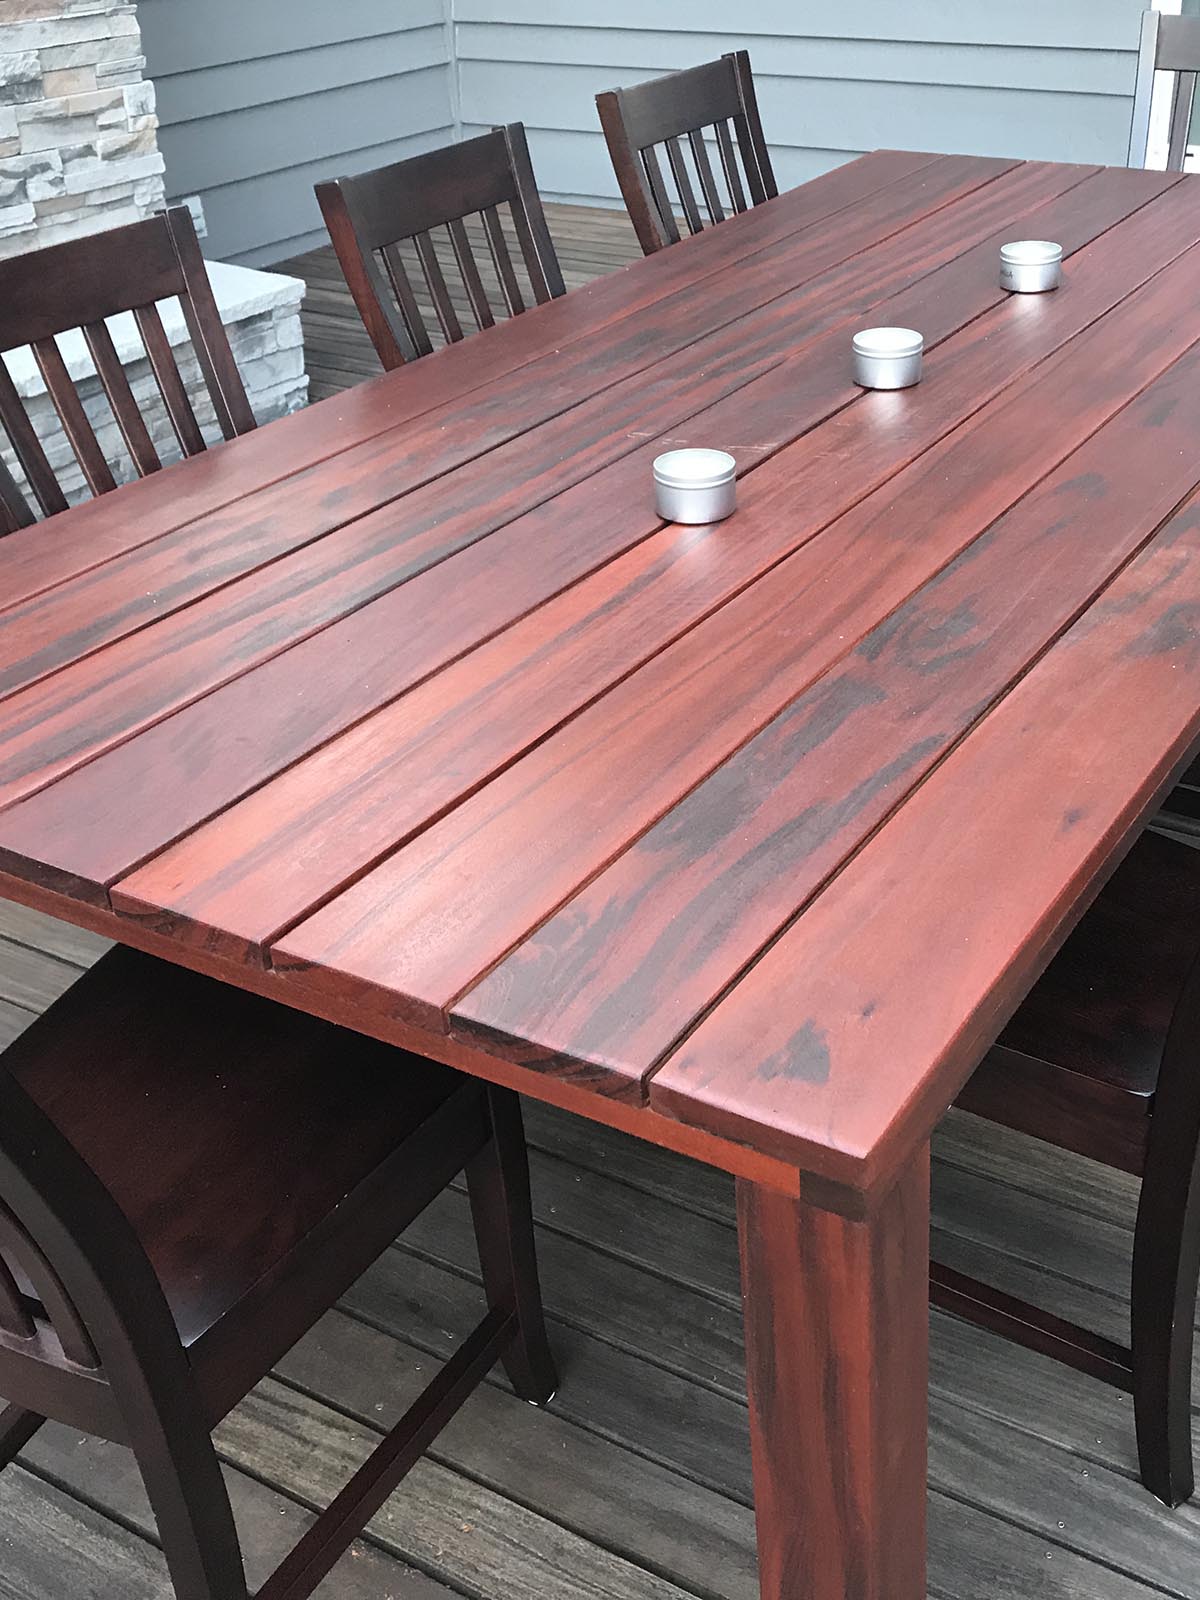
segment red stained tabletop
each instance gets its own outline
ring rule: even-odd
[[[1172,174],[880,152],[460,345],[5,540],[0,549],[0,890],[379,1034],[543,1093],[640,1113],[648,1137],[670,1120],[856,1189],[881,1184],[917,1146],[1116,861],[1200,734],[1200,467],[1194,397],[1200,390],[1200,185]],[[708,529],[663,525],[654,514],[649,463],[664,447],[728,448],[740,473],[737,514]],[[879,322],[917,327],[927,340],[924,382],[902,393],[864,393],[850,381],[851,332]],[[1053,295],[1009,297],[998,288],[998,245],[1026,235],[1063,242],[1065,285]]]

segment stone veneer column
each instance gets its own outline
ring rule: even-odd
[[[0,0],[0,258],[145,217],[163,204],[163,160],[157,148],[154,87],[142,77],[145,64],[134,0]]]

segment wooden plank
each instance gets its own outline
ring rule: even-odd
[[[921,1127],[946,1105],[1130,842],[1135,829],[1200,735],[1200,658],[1194,648],[1195,617],[1200,616],[1200,502],[1183,507],[1056,646],[944,762],[650,1081],[650,1104],[693,1124],[736,1136],[752,1127],[756,1144],[858,1186],[882,1179]],[[955,998],[952,1007],[923,1004],[929,987]],[[986,937],[979,936],[978,907],[987,905]],[[986,830],[979,825],[981,795],[988,796]],[[1002,850],[1004,894],[994,893]],[[904,893],[895,892],[902,862]]]
[[[983,479],[977,469],[984,429],[960,445],[956,470],[948,474],[941,456],[918,467],[922,498],[907,497],[920,541],[897,539],[895,523],[871,506],[796,553],[524,758],[274,946],[274,965],[300,980],[436,1028],[448,1006],[588,878],[773,716],[1018,497],[1053,435],[1036,395],[1012,415],[1026,450],[997,449],[1001,470]],[[886,570],[873,549],[853,543],[864,524],[892,542]],[[1065,387],[1085,405],[1091,392],[1054,382],[1042,391],[1066,412]],[[804,595],[805,629],[794,627],[798,595]],[[1166,326],[1139,295],[1149,326]],[[563,826],[561,818],[587,815],[587,825]],[[764,501],[762,515],[775,516],[781,508]],[[794,476],[783,480],[794,504]],[[542,1064],[536,1048],[523,1064]]]
[[[963,162],[939,184],[918,175],[891,188],[834,235],[822,230],[792,252],[774,251],[704,297],[686,292],[625,321],[617,340],[604,328],[583,339],[574,364],[554,354],[476,393],[468,415],[457,402],[430,412],[416,423],[295,473],[283,482],[80,575],[60,589],[7,609],[0,637],[0,694],[11,692],[182,608],[192,600],[354,523],[335,549],[370,539],[372,531],[393,530],[399,516],[413,533],[422,526],[420,507],[445,499],[444,474],[475,462],[453,479],[463,507],[475,512],[491,498],[471,491],[476,479],[507,481],[522,510],[539,479],[538,463],[551,450],[563,486],[628,450],[626,417],[644,402],[652,418],[655,393],[676,419],[697,408],[688,381],[704,375],[717,386],[721,361],[747,382],[758,358],[765,366],[779,360],[779,328],[794,321],[803,284],[856,256],[855,284],[874,287],[890,235],[951,201],[982,191],[987,229],[1029,189],[1040,198],[1080,176],[1072,169],[1019,168],[997,188]],[[957,254],[970,239],[973,211],[962,205],[943,220],[942,249]],[[854,312],[826,286],[827,318]],[[1126,205],[1146,198],[1145,190],[1125,185]],[[58,563],[58,543],[47,539],[48,560]],[[466,531],[475,538],[491,530],[487,522]],[[441,549],[454,549],[451,531],[443,530]],[[501,497],[494,510],[497,518],[513,503]],[[531,429],[538,429],[527,450],[519,441]],[[931,242],[927,271],[939,260]],[[431,486],[419,502],[408,492]]]
[[[75,965],[8,939],[0,939],[0,999],[35,1013],[40,1013],[78,978],[81,970]]]
[[[760,255],[842,209],[852,207],[929,166],[935,188],[954,159],[965,173],[963,159],[880,154],[863,169],[825,187],[820,193],[781,197],[771,216],[740,230],[738,237],[690,248],[688,257],[661,267],[639,263],[576,296],[565,296],[489,333],[486,346],[476,339],[444,350],[411,370],[388,374],[361,386],[330,409],[307,408],[267,429],[219,446],[201,456],[123,488],[119,499],[102,498],[71,510],[71,522],[56,523],[48,541],[23,532],[6,542],[6,603],[15,604],[78,573],[332,457],[358,447],[437,408],[456,405],[464,395],[581,340],[614,343],[611,328],[750,256]],[[1013,163],[990,163],[980,180],[1009,169]]]
[[[1197,1516],[1193,1507],[1181,1519],[1146,1495],[1129,1469],[1127,1400],[1039,1358],[935,1315],[932,1332],[931,1470],[932,1582],[939,1576],[938,1490],[987,1508],[999,1504],[1018,1526],[1038,1531],[1033,1562],[1043,1563],[1048,1538],[1055,1557],[1101,1549],[1114,1564],[1151,1574],[1173,1593],[1194,1562]],[[660,1258],[653,1274],[628,1273],[621,1289],[617,1272],[603,1279],[605,1294],[594,1293],[595,1255],[629,1239],[632,1210],[626,1201],[625,1228],[615,1237],[602,1228],[593,1235],[597,1249],[578,1247],[569,1265],[564,1251],[546,1280],[554,1342],[576,1381],[564,1388],[556,1405],[623,1442],[648,1450],[676,1470],[693,1472],[724,1493],[749,1501],[748,1462],[740,1397],[741,1365],[736,1269],[725,1263],[720,1302],[697,1300],[674,1286],[675,1257]],[[346,1303],[371,1323],[440,1354],[449,1347],[440,1329],[460,1316],[459,1298],[468,1292],[459,1275],[474,1273],[465,1214],[462,1226],[444,1227],[432,1253],[441,1268],[394,1251],[358,1284]],[[705,1317],[730,1353],[721,1393],[694,1382],[688,1397],[660,1364],[675,1333]],[[1072,1389],[1074,1405],[1060,1441],[1051,1396],[1059,1383]],[[1027,1592],[1031,1557],[1014,1552],[1011,1595]],[[1077,1488],[1082,1467],[1096,1491],[1097,1512]],[[987,1380],[1002,1368],[997,1390],[1013,1408],[996,1406]],[[961,1452],[966,1438],[973,1440],[974,1467],[965,1472]],[[1140,1552],[1136,1564],[1121,1555],[1132,1545]],[[946,1571],[940,1578],[956,1594],[955,1579]],[[578,1329],[595,1326],[603,1342]],[[687,1238],[681,1223],[674,1239]]]
[[[193,921],[230,927],[217,901],[204,901],[211,863],[217,859],[235,898],[254,906],[257,922],[237,924],[237,939],[260,945],[328,889],[386,849],[743,586],[959,417],[952,374],[981,402],[1012,375],[993,362],[987,318],[946,347],[942,396],[899,429],[882,432],[870,407],[849,411],[834,452],[816,435],[753,480],[784,506],[797,475],[808,485],[804,520],[762,513],[731,543],[718,528],[705,534],[660,526],[650,506],[625,526],[624,539],[661,531],[298,767],[179,850],[139,884],[191,883],[193,901],[160,900]],[[130,866],[306,748],[326,731],[324,706],[310,692],[302,702],[308,725],[281,728],[297,700],[255,674],[10,811],[0,830],[9,865],[95,899]],[[451,647],[487,631],[500,603],[516,612],[565,578],[560,527],[572,528],[571,560],[586,568],[592,528],[612,539],[611,503],[638,504],[657,443],[522,521],[398,597],[383,631],[365,611],[357,619],[388,645],[348,651],[356,672],[368,671],[374,699],[383,699],[438,663],[429,649],[440,632]],[[844,384],[844,350],[831,344],[800,367],[790,364],[686,424],[684,437],[760,438],[799,431],[825,391]],[[1065,317],[1024,326],[1013,347],[1014,366],[1071,334],[1123,284],[1106,271],[1062,301]],[[260,741],[222,746],[193,782],[179,782],[177,752],[190,752],[198,728],[241,724],[230,703],[252,694]],[[267,857],[269,833],[290,834],[281,863]],[[849,482],[834,463],[854,449],[860,472]],[[305,891],[319,830],[321,885]],[[1140,364],[1120,376],[1111,404],[1120,403]],[[392,640],[408,638],[418,652],[419,672]],[[252,875],[261,864],[265,882],[237,882],[241,860]],[[332,698],[339,681],[332,663],[319,676]],[[1094,408],[1108,395],[1100,381],[1089,393]],[[1061,424],[1073,440],[1078,422],[1067,412]],[[1140,358],[1154,359],[1153,341],[1142,342]],[[323,653],[333,642],[324,634],[315,644]],[[226,853],[235,834],[240,853]]]
[[[133,1454],[129,1449],[52,1424],[45,1425],[20,1458],[47,1483],[98,1511],[141,1536],[130,1542],[157,1541],[157,1528]],[[284,1493],[227,1467],[224,1474],[238,1528],[250,1586],[255,1591],[315,1519],[313,1512]],[[360,1538],[326,1580],[314,1592],[314,1600],[379,1600],[393,1586],[400,1587],[406,1600],[454,1600],[454,1592]],[[147,1546],[151,1562],[161,1571],[161,1589],[154,1589],[155,1597],[173,1594],[159,1553]],[[36,1600],[61,1592],[52,1584],[36,1592]],[[56,1546],[46,1549],[47,1560],[59,1561]],[[111,1593],[126,1594],[123,1585],[115,1580]]]
[[[669,1581],[647,1574],[537,1514],[444,1467],[426,1455],[413,1468],[391,1501],[369,1524],[369,1533],[382,1547],[466,1593],[500,1592],[517,1600],[665,1600],[680,1600],[685,1592]],[[216,1430],[224,1458],[273,1482],[285,1476],[307,1501],[324,1504],[364,1456],[380,1430],[349,1419],[312,1399],[269,1378]]]
[[[488,522],[481,509],[506,461],[503,450],[454,475],[464,503],[457,519],[447,512],[445,487],[439,482],[408,496],[401,509],[411,542],[396,540],[396,510],[384,511],[271,567],[98,656],[98,683],[87,664],[47,680],[45,687],[9,698],[7,725],[25,728],[24,741],[9,740],[9,799],[51,777],[42,759],[67,737],[70,747],[52,770],[67,770],[112,739],[126,736],[188,698],[259,661],[450,553],[519,509],[521,495],[546,507],[538,521],[554,544],[551,557],[535,557],[526,547],[532,528],[509,525],[502,549],[494,541],[479,554],[489,570],[485,586],[494,608],[503,595],[493,576],[501,560],[507,577],[520,558],[541,572],[541,589],[528,604],[555,591],[545,578],[562,570],[560,527],[569,507],[545,504],[547,496],[587,468],[566,446],[581,415],[535,434],[550,481],[530,478],[525,444],[516,443],[505,493],[491,496]],[[518,608],[468,629],[462,618],[473,614],[460,599],[472,571],[458,564],[433,580],[437,593],[401,595],[377,611],[368,606],[279,669],[303,677],[307,706],[313,706],[312,684],[325,685],[327,713],[349,722],[406,687],[393,646],[397,637],[414,639],[413,648],[428,637],[431,617],[454,608],[454,619],[443,626],[459,652],[521,612]],[[775,407],[784,432],[799,432],[856,394],[845,373],[844,350],[827,334],[820,358],[798,372],[798,381]],[[978,259],[964,260],[954,284],[940,278],[925,302],[932,335],[970,319],[1000,296],[990,277],[980,279]],[[1058,221],[1089,238],[1133,203],[1127,182],[1110,189],[1097,178],[1095,195],[1066,196]],[[1131,220],[1144,219],[1143,251],[1175,253],[1192,230],[1192,208],[1166,195]],[[705,382],[735,384],[751,354],[737,338],[725,353],[729,378],[710,356]],[[609,555],[659,525],[652,516],[636,526],[615,525],[607,513],[601,520]],[[252,695],[259,721],[275,706],[295,706],[294,690],[273,691],[262,680],[235,693]],[[601,400],[590,460],[633,447],[638,440],[614,441],[598,420],[611,427],[614,415]],[[105,720],[80,744],[78,721],[87,694],[103,698]],[[373,701],[347,701],[341,683],[350,662],[356,683],[378,684]],[[629,418],[652,419],[650,388],[635,384],[628,394]],[[684,408],[675,371],[661,381],[662,406]],[[222,729],[241,722],[216,702],[208,712]],[[307,734],[309,744],[338,729],[317,720]],[[874,269],[861,279],[863,292],[878,293],[883,285]],[[288,758],[264,729],[262,749],[276,752],[278,766]],[[424,649],[422,670],[429,671],[448,659]],[[764,362],[779,340],[774,325],[762,345]],[[420,635],[402,620],[406,612],[424,624]],[[702,403],[704,388],[693,384],[691,405]],[[942,248],[954,252],[954,229],[947,230]],[[120,696],[137,708],[119,717]],[[378,663],[368,675],[366,657]]]
[[[110,940],[37,911],[6,901],[0,901],[0,936],[57,957],[82,969],[88,967],[112,945]]]
[[[488,977],[454,1013],[461,1037],[532,1041],[558,1072],[613,1073],[638,1100],[655,1065],[849,855],[1100,590],[1200,480],[1187,442],[1193,431],[1189,394],[1200,375],[1200,349],[1187,354],[916,594],[879,624],[842,661],[650,830]],[[1125,342],[1115,326],[1107,331],[1112,356],[1124,362]],[[924,528],[918,506],[912,519],[907,528]]]
[[[579,1537],[650,1572],[657,1572],[693,1593],[716,1594],[731,1600],[754,1600],[756,1593],[753,1524],[749,1509],[562,1415],[557,1405],[537,1410],[517,1400],[497,1370],[438,1438],[430,1454],[443,1465],[510,1499],[518,1496],[531,1509]],[[384,1331],[342,1314],[330,1315],[282,1361],[277,1374],[288,1383],[339,1406],[364,1424],[391,1425],[429,1377],[429,1353],[404,1340],[406,1318],[402,1310]],[[387,1390],[381,1395],[377,1374],[388,1372]],[[622,1288],[626,1295],[636,1288],[627,1275]],[[391,1264],[402,1279],[405,1259]]]
[[[70,1595],[84,1597],[119,1594],[123,1600],[165,1600],[170,1591],[161,1555],[150,1545],[17,1466],[10,1466],[0,1478],[0,1524],[3,1528],[5,1549],[2,1585],[6,1600],[48,1600],[49,1596]]]

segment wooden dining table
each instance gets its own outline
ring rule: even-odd
[[[765,1600],[919,1600],[924,1595],[930,1134],[992,1040],[1137,833],[1200,737],[1200,184],[1175,174],[880,151],[499,327],[9,538],[0,545],[0,894],[725,1169],[737,1178],[761,1588]],[[682,445],[727,448],[739,463],[739,509],[711,527],[664,525],[653,508],[652,458]],[[926,338],[924,381],[905,392],[863,392],[851,381],[851,333],[874,324],[912,326]],[[1011,297],[998,287],[999,244],[1015,236],[1061,241],[1065,284],[1055,293]]]

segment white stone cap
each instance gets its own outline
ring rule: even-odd
[[[275,309],[298,309],[306,289],[305,281],[285,275],[223,262],[207,262],[207,269],[222,322],[226,327]],[[30,347],[22,346],[4,354],[3,359],[23,400],[45,393],[45,386]],[[106,319],[120,360],[126,365],[144,359],[145,352],[131,311]],[[92,374],[95,369],[80,329],[72,329],[56,339],[71,378],[76,381]],[[172,346],[182,345],[190,338],[179,300],[175,296],[158,304],[165,333]]]

